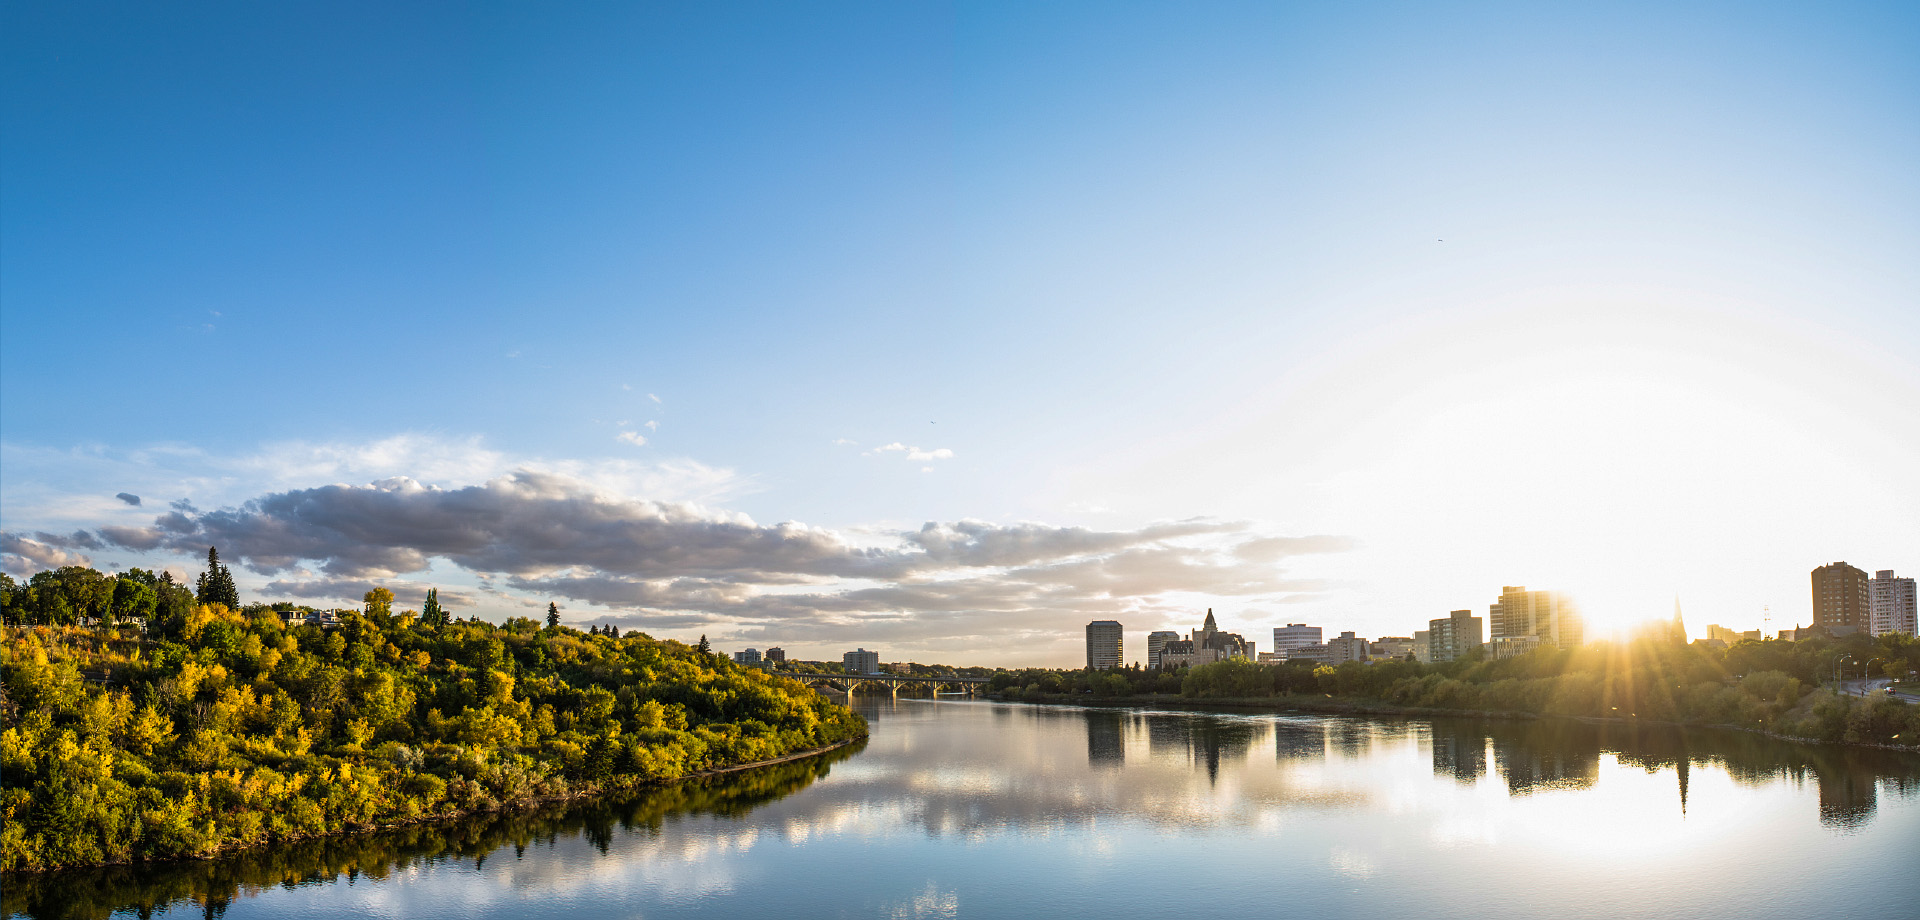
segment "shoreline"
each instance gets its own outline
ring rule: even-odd
[[[203,855],[76,864],[0,871],[0,877],[22,874],[37,874],[120,866],[142,866],[212,861],[248,850],[278,844],[343,836],[363,835],[427,824],[443,824],[477,816],[527,810],[546,805],[580,802],[626,792],[657,788],[817,757],[866,740],[870,735],[863,734],[833,744],[791,753],[770,759],[703,770],[672,779],[647,781],[623,786],[505,800],[490,806],[429,814],[383,824],[350,824],[341,828],[318,833],[270,838],[239,846],[228,847]]]
[[[1310,697],[1231,698],[1212,700],[1195,700],[1173,696],[1108,697],[1081,701],[1058,695],[1044,699],[1012,700],[990,695],[993,701],[1108,708],[1155,706],[1187,711],[1297,712],[1338,715],[1471,718],[1522,721],[1565,720],[1600,725],[1652,725],[1691,729],[1729,730],[1758,735],[1780,741],[1825,747],[1858,748],[1920,754],[1920,745],[1904,746],[1866,742],[1824,741],[1725,723],[1694,723],[1665,720],[1549,714],[1514,711],[1442,709],[1333,697],[1316,700]]]

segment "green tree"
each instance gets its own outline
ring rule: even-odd
[[[437,588],[430,588],[422,607],[420,619],[423,624],[429,627],[440,627],[448,624],[447,613],[441,605],[437,597]]]
[[[560,621],[559,609],[556,602],[550,602],[546,617],[546,624],[549,629],[557,628]]]
[[[234,611],[241,609],[237,588],[227,567],[220,562],[216,547],[209,547],[207,559],[207,570],[198,579],[195,600],[201,604],[221,604]]]
[[[116,579],[111,605],[111,618],[120,621],[131,620],[148,621],[153,615],[158,605],[158,594],[149,582],[133,573],[141,571],[136,569],[121,575]]]
[[[368,616],[385,618],[391,616],[391,609],[394,597],[391,591],[384,587],[375,587],[363,595],[364,609]]]

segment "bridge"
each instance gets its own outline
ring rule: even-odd
[[[868,685],[884,686],[890,694],[896,694],[902,686],[929,686],[937,693],[946,690],[972,695],[989,683],[989,678],[949,676],[923,677],[910,677],[885,674],[814,674],[786,673],[785,676],[800,680],[813,687],[827,687],[851,694],[856,688]]]

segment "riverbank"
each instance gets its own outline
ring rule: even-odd
[[[1149,694],[1124,697],[1091,698],[1066,694],[1025,695],[1018,699],[989,694],[995,701],[1108,708],[1153,707],[1198,712],[1295,712],[1332,715],[1438,718],[1475,718],[1517,721],[1563,720],[1591,724],[1670,726],[1691,729],[1726,729],[1793,743],[1859,748],[1920,754],[1920,744],[1906,745],[1810,738],[1728,723],[1690,722],[1638,718],[1548,714],[1506,710],[1477,710],[1411,706],[1384,701],[1325,696],[1294,695],[1288,696],[1196,699],[1167,694]]]
[[[835,743],[763,760],[707,769],[672,779],[650,780],[614,786],[599,785],[560,793],[520,797],[486,805],[425,814],[397,821],[372,824],[351,822],[341,827],[313,833],[272,836],[193,855],[79,863],[0,871],[0,877],[54,873],[75,869],[93,869],[117,866],[156,865],[210,861],[268,847],[314,840],[370,834],[419,826],[448,824],[486,815],[528,811],[555,805],[573,805],[650,789],[663,789],[691,782],[812,759],[867,741],[869,736],[864,734]]]

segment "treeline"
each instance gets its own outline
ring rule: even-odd
[[[1332,665],[1295,662],[1273,665],[1234,660],[1174,671],[1123,669],[1104,671],[1030,669],[996,673],[988,689],[1007,698],[1049,700],[1067,697],[1114,699],[1170,695],[1203,700],[1325,697],[1426,709],[1651,720],[1740,726],[1816,741],[1920,746],[1920,709],[1890,697],[1851,698],[1819,687],[1839,671],[1851,676],[1903,676],[1920,668],[1920,639],[1890,635],[1761,642],[1746,640],[1729,648],[1646,639],[1622,643],[1598,643],[1574,649],[1545,648],[1509,659],[1488,660],[1476,654],[1460,661],[1429,665],[1407,660]]]
[[[384,601],[341,615],[338,627],[287,624],[274,608],[200,604],[168,578],[65,569],[5,583],[6,643],[0,654],[0,869],[14,870],[207,855],[247,845],[477,810],[534,798],[590,793],[775,757],[863,736],[863,719],[797,683],[643,634],[602,635],[516,618],[498,626],[473,619],[431,623],[392,611]],[[129,582],[153,589],[153,603],[115,601]]]

